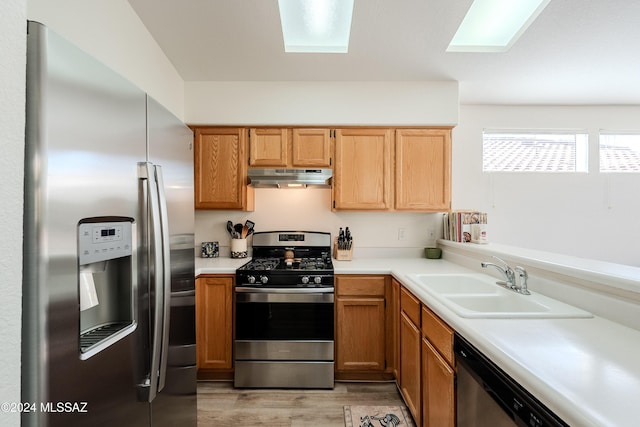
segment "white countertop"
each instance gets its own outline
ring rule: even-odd
[[[460,317],[433,298],[417,284],[407,278],[405,274],[420,273],[427,274],[473,272],[449,261],[414,258],[383,259],[355,259],[351,261],[334,261],[335,274],[391,274],[411,291],[452,327],[571,426],[636,426],[640,424],[640,331],[597,317],[586,319],[472,319]],[[248,261],[223,258],[196,260],[196,274],[234,274],[236,268]]]
[[[237,268],[248,262],[251,258],[241,258],[235,259],[227,257],[206,258],[196,257],[195,260],[195,273],[196,277],[203,274],[235,274]]]

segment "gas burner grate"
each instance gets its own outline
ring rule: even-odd
[[[251,270],[258,270],[263,271],[275,269],[280,264],[280,259],[276,258],[259,258],[251,261],[243,267],[244,269]]]
[[[309,258],[307,259],[302,259],[300,262],[300,266],[299,268],[307,270],[320,270],[328,268],[326,261],[321,258]]]

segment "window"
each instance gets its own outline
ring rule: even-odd
[[[599,144],[600,172],[640,172],[640,133],[628,133],[600,132]]]
[[[588,137],[586,132],[529,131],[483,131],[483,171],[489,172],[588,172]]]

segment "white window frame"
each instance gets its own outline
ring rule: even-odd
[[[483,145],[482,156],[482,171],[488,173],[588,173],[589,167],[589,152],[588,133],[585,129],[571,130],[537,129],[484,129],[482,136]],[[487,135],[506,135],[520,136],[523,140],[528,137],[534,140],[532,144],[544,144],[544,137],[548,136],[552,138],[565,135],[574,137],[574,146],[573,165],[568,169],[560,169],[550,170],[546,168],[542,169],[538,167],[522,166],[509,168],[507,167],[498,169],[490,167],[485,160],[487,147]],[[515,161],[522,162],[526,160],[524,156],[531,156],[532,153],[523,146],[520,153],[514,153],[515,147],[510,153],[508,152],[504,155],[520,156]],[[542,162],[542,160],[533,158],[533,163]],[[534,157],[538,154],[537,152],[533,154]],[[517,142],[517,137],[513,142]]]
[[[600,173],[640,173],[640,131],[622,131],[600,130],[598,143],[599,163],[599,169]],[[623,150],[627,148],[623,154],[627,157],[627,161],[618,161],[618,168],[614,169],[605,165],[606,149],[602,146],[617,146]],[[631,167],[622,167],[626,164]],[[633,147],[634,143],[637,147]],[[610,164],[616,162],[608,162]]]

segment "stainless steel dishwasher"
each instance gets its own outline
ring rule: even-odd
[[[526,427],[569,426],[510,377],[456,332],[454,344],[457,366],[457,427],[508,427],[515,426]]]

